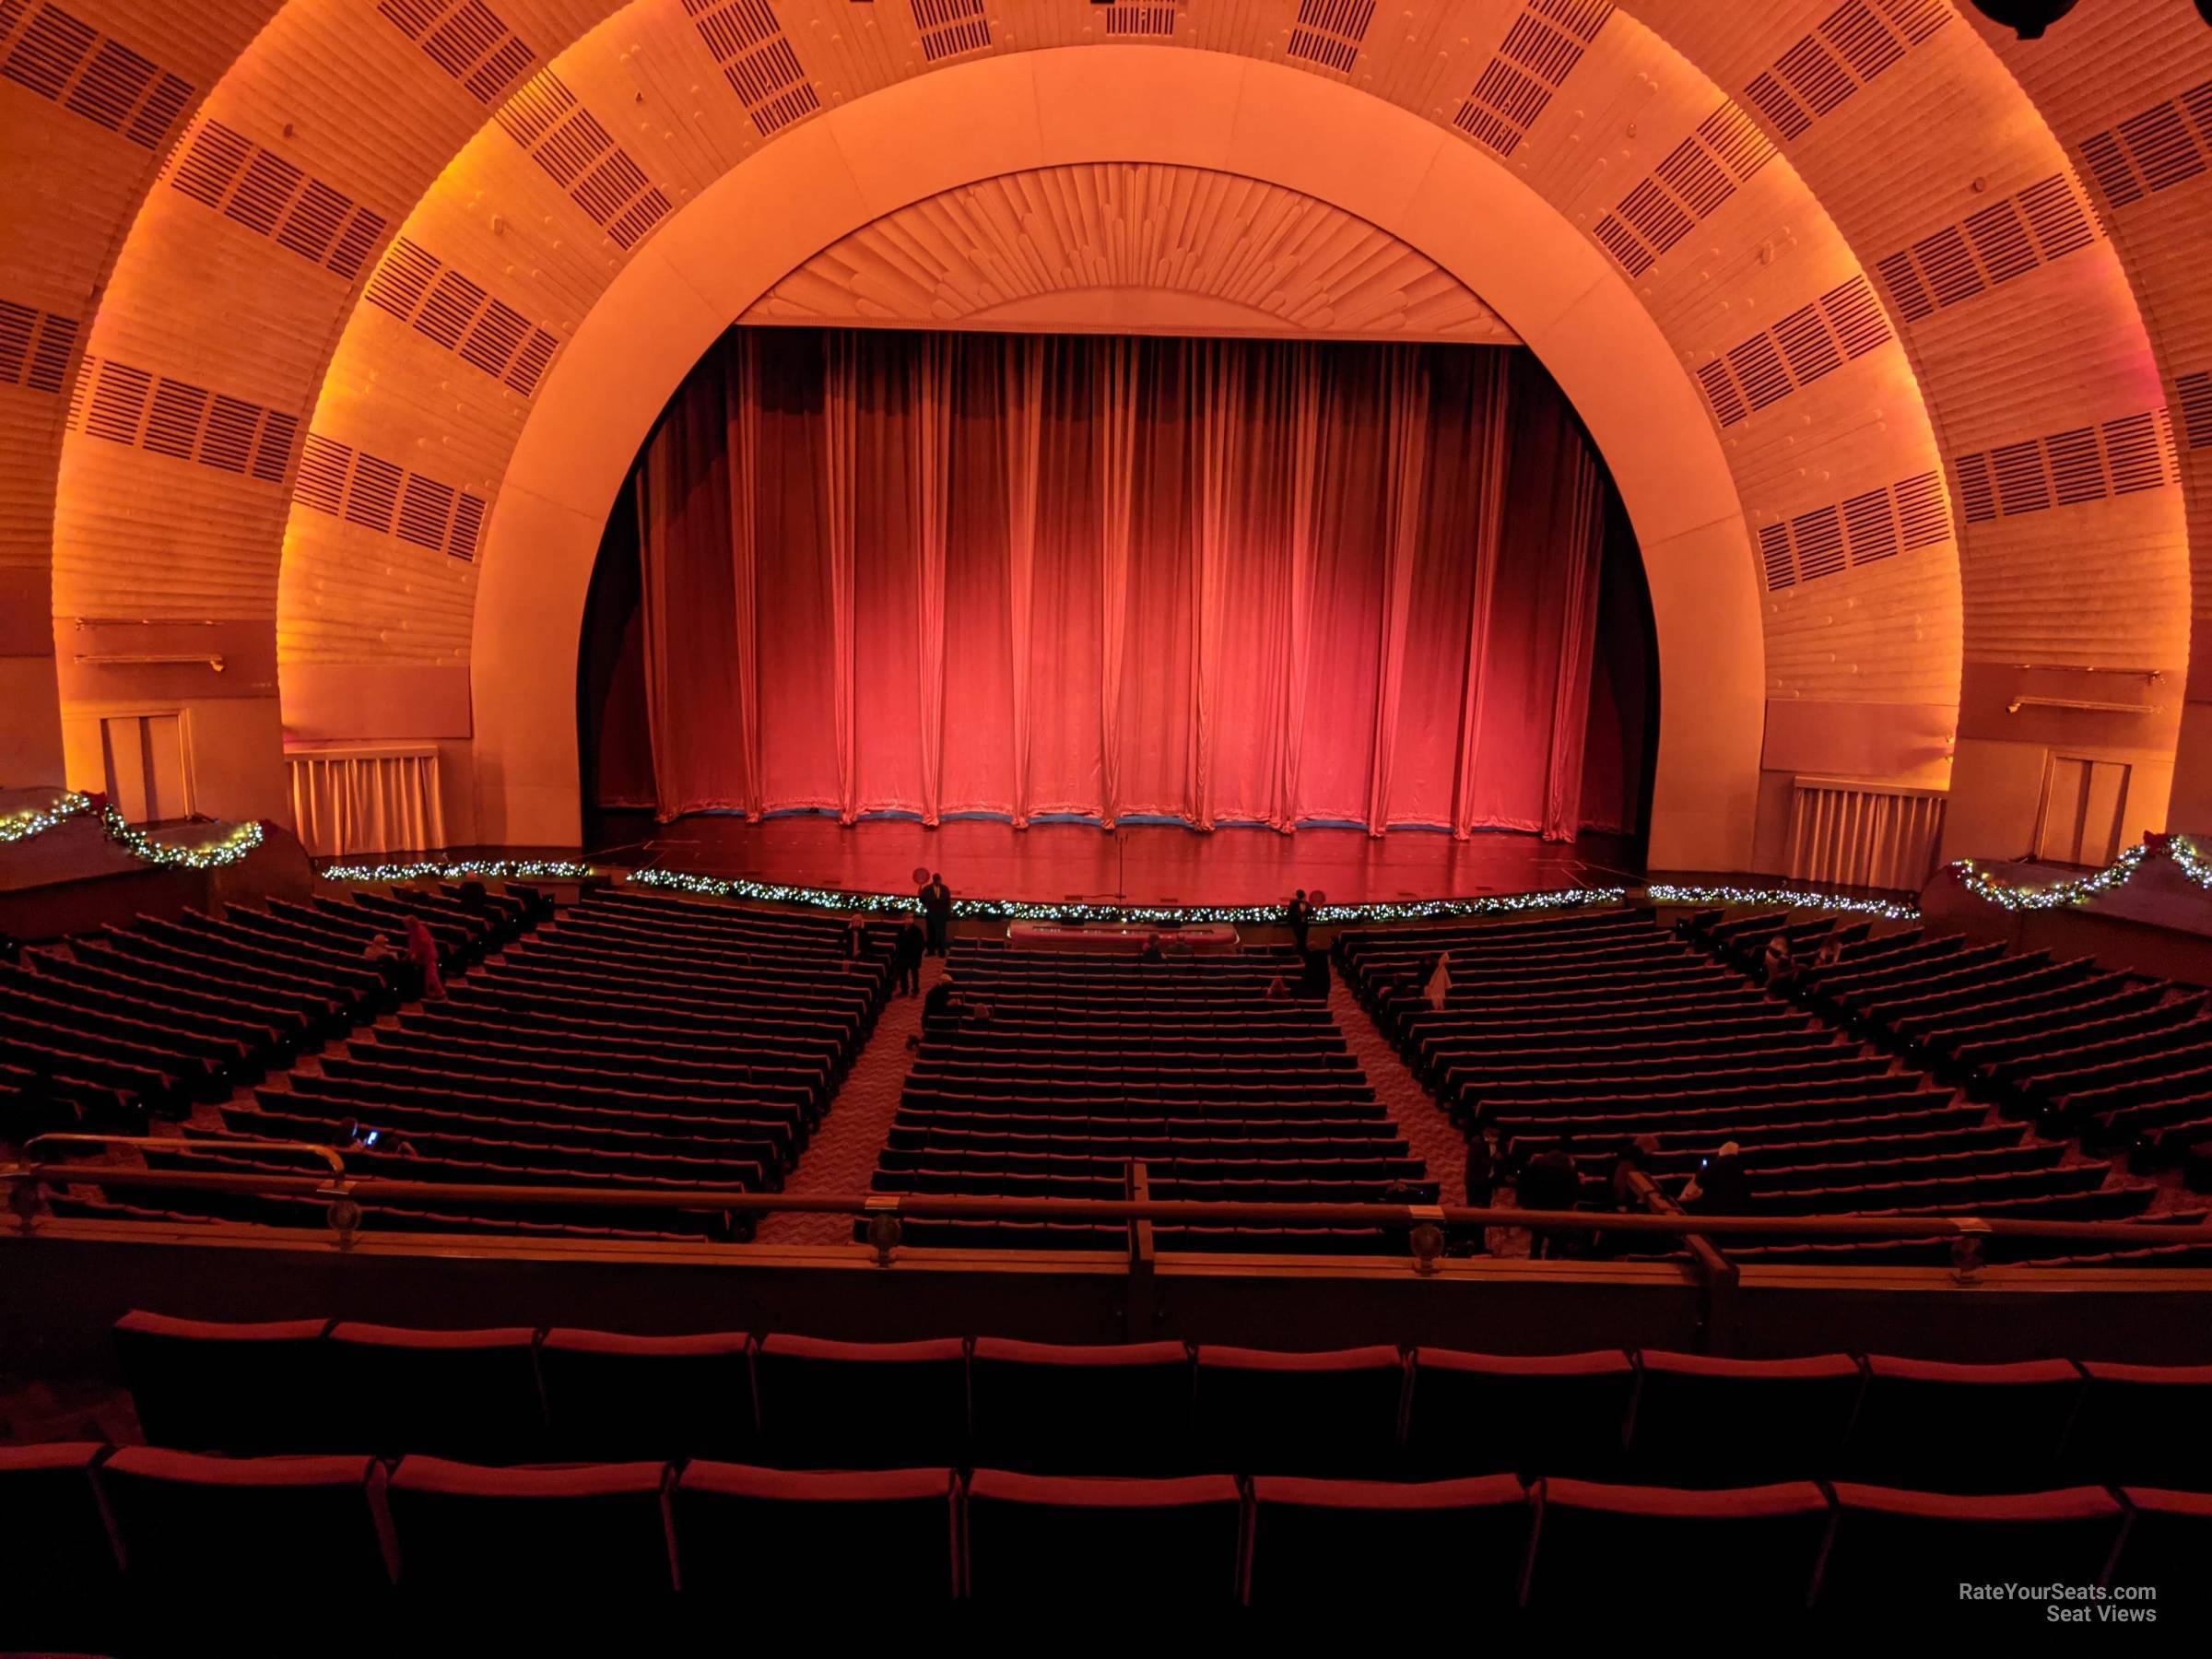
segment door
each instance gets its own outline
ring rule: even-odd
[[[100,721],[107,794],[126,820],[134,824],[158,823],[190,818],[192,811],[182,714],[172,713],[107,716]]]
[[[2131,768],[2126,762],[2053,755],[2047,774],[2035,854],[2039,861],[2091,866],[2107,865],[2117,855]]]

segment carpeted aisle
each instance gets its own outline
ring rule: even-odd
[[[784,1186],[792,1194],[858,1194],[866,1192],[898,1106],[912,1056],[906,1039],[920,1032],[922,996],[891,996],[815,1135]],[[757,1232],[758,1242],[781,1244],[833,1244],[853,1242],[850,1217],[779,1213],[767,1218]],[[924,992],[944,974],[945,960],[929,957],[923,965],[922,986]]]
[[[1463,1203],[1465,1152],[1464,1137],[1410,1071],[1340,974],[1332,974],[1329,1009],[1371,1087],[1406,1139],[1413,1153],[1425,1160],[1430,1178],[1439,1183],[1441,1200],[1448,1205]]]

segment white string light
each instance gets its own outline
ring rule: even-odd
[[[2165,855],[2198,888],[2212,888],[2212,862],[2184,835],[2152,836],[2120,854],[2112,864],[2088,875],[2039,886],[2010,881],[1987,872],[1972,859],[1960,860],[1948,867],[1954,878],[1972,895],[2014,912],[2055,910],[2085,903],[2125,885],[2152,856]]]
[[[97,810],[104,834],[112,842],[139,860],[159,867],[200,870],[233,865],[265,843],[265,835],[258,821],[235,826],[219,841],[199,847],[181,847],[157,841],[128,823],[112,805],[91,794],[73,793],[60,796],[49,808],[23,810],[0,820],[0,844],[18,843],[59,828],[70,820]]]
[[[461,880],[466,879],[580,880],[594,875],[594,866],[581,862],[509,861],[418,862],[405,865],[345,865],[329,866],[319,873],[323,879],[343,882],[388,884],[427,879]]]
[[[1810,909],[1870,915],[1891,921],[1916,921],[1921,914],[1917,905],[1899,900],[1861,898],[1808,889],[1741,888],[1730,885],[1691,886],[1661,883],[1646,886],[1644,895],[1655,904],[1710,907],[1747,906],[1761,908]]]

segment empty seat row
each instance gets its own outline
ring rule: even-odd
[[[1830,1477],[1971,1492],[2078,1483],[2212,1487],[2212,1459],[2200,1426],[2212,1404],[2212,1367],[2146,1367],[2059,1360],[1964,1366],[1882,1356],[1754,1360],[1618,1350],[1535,1358],[1379,1347],[1302,1354],[1166,1341],[1090,1347],[981,1337],[864,1345],[781,1334],[637,1336],[576,1329],[426,1331],[317,1320],[230,1326],[134,1312],[116,1324],[117,1350],[148,1440],[181,1449],[245,1453],[362,1448],[389,1455],[415,1450],[496,1464],[552,1456],[609,1460],[711,1456],[797,1467],[994,1466],[1046,1473],[1222,1473],[1431,1478],[1506,1472],[1718,1487]]]
[[[264,1634],[251,1620],[285,1616],[256,1602],[276,1594],[344,1610],[347,1625],[416,1616],[418,1592],[528,1610],[558,1585],[559,1608],[679,1594],[742,1616],[850,1604],[908,1611],[957,1599],[1065,1617],[1250,1607],[1468,1621],[1529,1609],[1594,1618],[1598,1608],[1659,1607],[1710,1585],[1701,1628],[1811,1610],[1842,1619],[1956,1611],[1960,1583],[2062,1585],[2082,1598],[2114,1585],[2121,1606],[2186,1598],[2212,1532],[2212,1500],[2154,1489],[2080,1488],[2008,1498],[1959,1498],[1856,1485],[1798,1483],[1724,1492],[1690,1492],[1505,1476],[1411,1487],[1276,1477],[1088,1478],[931,1468],[861,1474],[798,1474],[710,1461],[500,1470],[413,1455],[392,1465],[356,1455],[236,1462],[80,1443],[0,1453],[7,1550],[29,1589],[0,1611],[11,1639],[82,1645],[112,1630],[117,1584],[147,1593],[168,1639]]]

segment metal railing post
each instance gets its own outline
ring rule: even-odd
[[[1125,1339],[1132,1342],[1150,1340],[1157,1329],[1158,1318],[1154,1222],[1140,1215],[1128,1222],[1128,1269],[1124,1323]],[[1151,1202],[1147,1165],[1140,1161],[1128,1165],[1124,1181],[1127,1198],[1134,1204],[1147,1205]]]

